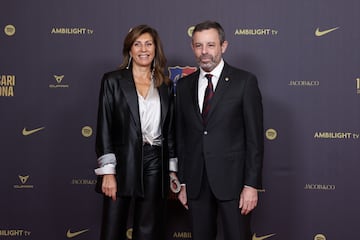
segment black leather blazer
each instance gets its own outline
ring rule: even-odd
[[[108,153],[114,153],[117,160],[116,170],[117,188],[117,195],[122,196],[144,196],[143,175],[143,163],[142,146],[143,146],[138,103],[138,98],[131,70],[123,69],[104,74],[102,81],[99,99],[96,139],[96,153],[98,157]],[[171,88],[164,84],[158,88],[160,97],[161,107],[162,149],[162,177],[163,197],[167,195],[169,187],[169,176],[168,172],[169,166],[169,157],[175,157],[173,131],[173,110]],[[98,179],[96,190],[101,193],[101,187],[102,179],[100,175]]]

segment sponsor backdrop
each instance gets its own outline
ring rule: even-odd
[[[270,0],[176,1],[157,0],[147,1],[94,0],[60,1],[37,0],[1,0],[0,29],[0,109],[1,113],[0,136],[1,182],[0,239],[40,240],[45,239],[61,240],[68,239],[98,240],[101,215],[101,196],[94,192],[96,159],[94,149],[94,142],[98,93],[102,74],[116,68],[120,63],[123,38],[131,27],[145,23],[157,28],[163,41],[168,61],[168,74],[174,80],[193,71],[196,66],[190,46],[191,27],[198,22],[209,19],[219,21],[224,27],[230,44],[224,56],[228,63],[255,73],[262,91],[265,116],[265,133],[264,188],[260,192],[260,202],[253,215],[253,240],[267,239],[272,240],[334,240],[355,239],[359,234],[358,224],[360,195],[360,185],[357,178],[360,165],[360,111],[360,55],[359,51],[360,33],[360,1],[315,0],[311,1]],[[191,229],[186,212],[172,195],[169,200],[169,218],[166,239],[191,239]],[[131,239],[131,223],[127,238]],[[219,239],[223,239],[220,231]]]

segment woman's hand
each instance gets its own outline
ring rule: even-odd
[[[180,183],[175,172],[172,172],[168,175],[170,175],[170,188],[173,193],[175,193],[175,194],[180,192]]]
[[[102,182],[102,191],[106,197],[107,196],[110,197],[114,200],[116,200],[117,185],[115,175],[113,174],[105,174],[107,175],[103,175]]]

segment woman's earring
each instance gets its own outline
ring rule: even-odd
[[[132,57],[131,55],[130,55],[127,67],[125,68],[128,69],[129,69],[131,63]]]
[[[153,65],[151,73],[151,80],[155,79],[154,78],[155,72],[155,58],[153,61]]]

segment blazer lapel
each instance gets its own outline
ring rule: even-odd
[[[140,120],[138,102],[138,96],[136,90],[135,84],[133,80],[132,74],[128,71],[124,71],[124,77],[123,81],[119,81],[123,89],[123,92],[129,106],[131,114],[133,117],[137,129],[141,131],[141,127]]]
[[[164,84],[157,89],[159,89],[159,93],[161,106],[161,125],[162,127],[164,123],[168,112],[169,98],[169,91],[168,87]]]

